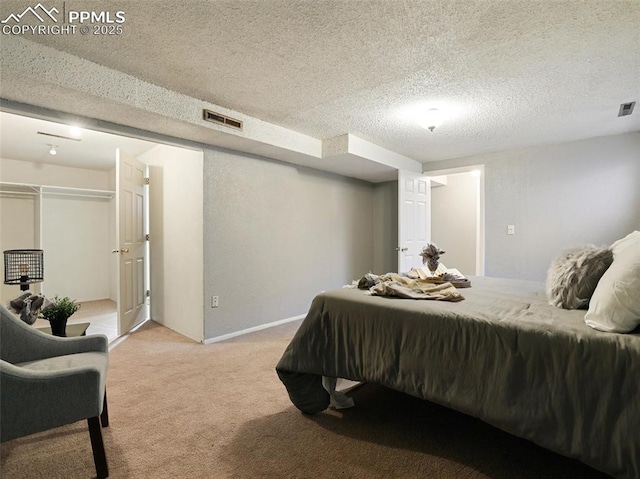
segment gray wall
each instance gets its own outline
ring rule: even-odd
[[[374,187],[374,212],[373,235],[374,258],[373,263],[373,272],[377,274],[382,274],[390,272],[396,272],[398,268],[398,255],[396,248],[398,244],[398,181],[392,181],[376,184]]]
[[[424,164],[425,171],[479,164],[485,164],[485,270],[487,276],[527,279],[544,281],[550,261],[566,248],[587,244],[607,245],[640,227],[640,131],[626,134],[595,138],[579,141]],[[507,224],[515,224],[516,234],[510,237],[506,234]]]
[[[214,294],[220,297],[219,308],[205,307],[205,340],[306,313],[313,297],[320,291],[339,288],[371,270],[373,266],[373,208],[374,188],[372,184],[232,151],[204,149],[204,217],[205,305]]]

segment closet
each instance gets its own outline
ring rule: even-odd
[[[115,191],[111,190],[44,185],[31,183],[0,182],[0,247],[3,251],[8,249],[37,248],[44,250],[44,283],[32,285],[32,290],[43,293],[47,296],[67,296],[80,302],[107,299],[116,300],[117,288],[115,255],[110,254],[115,241]],[[2,285],[2,300],[5,302],[17,294],[17,287]],[[97,172],[87,172],[90,177]]]
[[[0,158],[0,250],[36,248],[44,250],[44,282],[33,286],[32,290],[50,296],[67,296],[80,302],[103,300],[118,301],[120,280],[117,276],[119,256],[111,251],[120,248],[116,235],[116,152],[115,148],[113,168],[99,169],[87,152],[86,167],[73,167],[45,162]],[[152,145],[145,153],[139,150],[136,156],[149,167],[150,185],[149,190],[148,229],[151,240],[148,261],[150,318],[196,341],[204,341],[204,305],[210,307],[210,301],[204,299],[205,262],[204,257],[204,151],[164,145]],[[18,287],[2,285],[2,299],[5,303],[19,292]]]

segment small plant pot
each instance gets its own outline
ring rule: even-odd
[[[49,321],[51,329],[53,335],[64,337],[66,336],[66,326],[68,318],[72,315],[79,309],[80,305],[73,300],[67,297],[59,298],[58,296],[54,296],[50,303],[41,310],[40,317]]]
[[[52,335],[62,337],[66,337],[66,328],[68,317],[63,319],[53,319],[49,320],[52,333]]]

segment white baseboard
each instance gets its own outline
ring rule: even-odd
[[[246,329],[216,337],[203,340],[203,344],[211,344],[254,332],[266,329],[287,323],[305,318],[306,314],[301,315],[276,321]]]

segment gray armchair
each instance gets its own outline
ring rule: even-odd
[[[108,364],[108,339],[101,334],[75,338],[61,338],[45,334],[26,324],[0,304],[1,313],[0,330],[0,441],[2,442],[78,421],[87,419],[96,471],[99,479],[108,477],[108,469],[101,429],[108,426],[108,415],[106,399],[106,379]]]

